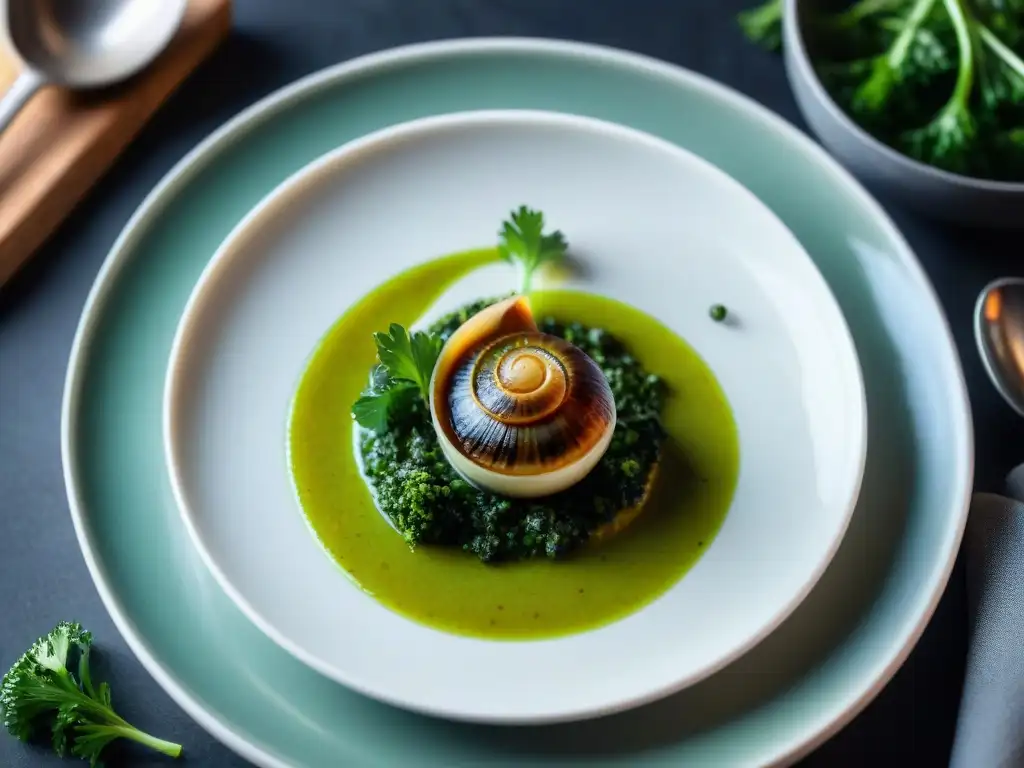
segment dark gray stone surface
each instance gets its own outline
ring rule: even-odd
[[[185,744],[190,768],[229,768],[246,765],[197,726],[168,699],[127,650],[100,603],[75,542],[64,493],[59,448],[59,411],[67,356],[85,296],[114,239],[142,198],[177,160],[217,126],[256,99],[306,73],[364,53],[406,43],[457,36],[522,35],[566,38],[612,45],[652,55],[700,71],[747,94],[803,127],[785,80],[781,60],[745,44],[732,20],[743,0],[291,0],[236,0],[235,35],[162,109],[112,171],[20,275],[0,291],[0,664],[5,668],[32,639],[60,619],[75,615],[95,632],[102,646],[102,669],[111,682],[119,707],[143,728]],[[911,658],[874,703],[848,727],[801,764],[815,768],[875,765],[943,766],[948,762],[963,672],[966,635],[963,572],[959,565],[936,615]],[[974,350],[969,323],[976,293],[989,278],[1021,272],[1019,237],[949,229],[893,208],[889,209],[930,274],[953,327],[972,397],[978,441],[977,489],[998,490],[1005,472],[1022,459],[1024,424],[995,396]],[[45,749],[28,747],[0,735],[0,766],[19,768],[64,764]],[[108,765],[163,766],[172,764],[134,749],[111,755]]]

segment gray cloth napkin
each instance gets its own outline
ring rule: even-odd
[[[1024,768],[1024,469],[1023,465],[1016,468],[1007,478],[1007,496],[979,493],[973,499],[964,539],[970,634],[965,682],[950,768]]]

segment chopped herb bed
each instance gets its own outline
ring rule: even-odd
[[[524,500],[502,497],[474,487],[461,478],[445,460],[435,434],[426,403],[420,398],[411,399],[408,406],[389,411],[386,430],[360,430],[360,446],[365,472],[380,507],[410,545],[427,544],[461,547],[487,563],[537,557],[561,558],[586,542],[596,529],[642,499],[650,470],[656,464],[665,434],[659,421],[664,387],[658,377],[647,372],[618,339],[606,331],[577,324],[562,325],[547,317],[538,323],[541,331],[562,337],[580,348],[603,369],[616,402],[617,423],[610,447],[593,471],[576,486],[548,498]],[[472,303],[436,322],[428,331],[444,341],[472,315],[494,302],[489,300]]]

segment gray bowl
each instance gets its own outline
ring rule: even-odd
[[[811,28],[800,23],[810,8],[834,6],[826,0],[784,0],[783,25],[784,60],[789,81],[799,107],[806,121],[830,152],[866,184],[921,212],[944,221],[974,226],[1010,228],[1024,228],[1024,183],[999,182],[963,176],[934,168],[907,157],[872,137],[845,114],[825,90],[811,64],[807,48],[813,49],[814,40],[804,38],[803,30]]]

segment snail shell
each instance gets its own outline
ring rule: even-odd
[[[472,484],[506,496],[533,497],[553,494],[577,483],[590,472],[604,454],[614,431],[616,416],[613,396],[601,369],[583,351],[563,339],[539,332],[526,297],[518,296],[490,306],[473,316],[453,333],[439,355],[430,384],[430,413],[443,451],[451,465]]]

